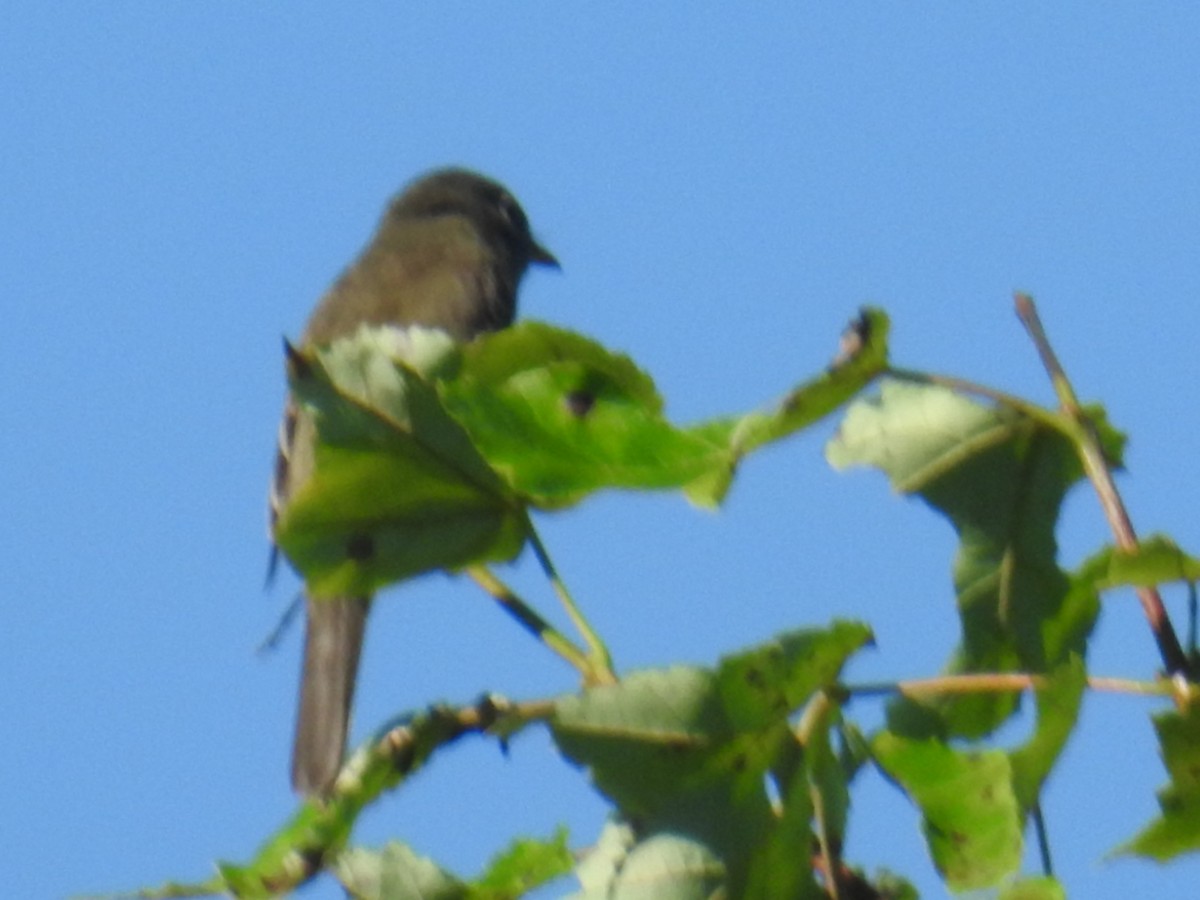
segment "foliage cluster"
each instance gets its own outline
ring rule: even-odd
[[[202,885],[167,885],[146,896],[225,891],[245,897],[282,893],[329,868],[355,897],[513,898],[572,872],[579,898],[902,898],[916,894],[900,877],[859,872],[842,855],[854,780],[863,765],[878,766],[919,808],[931,858],[953,892],[992,887],[1009,900],[1066,896],[1052,873],[1021,874],[1025,838],[1040,831],[1039,793],[1074,728],[1086,690],[1113,686],[1089,675],[1085,659],[1102,592],[1126,585],[1137,588],[1169,676],[1129,687],[1173,697],[1177,707],[1155,719],[1171,783],[1159,794],[1163,813],[1118,851],[1165,860],[1200,846],[1200,718],[1190,681],[1192,660],[1179,646],[1153,585],[1198,577],[1200,565],[1164,539],[1136,540],[1112,483],[1124,442],[1098,408],[1079,405],[1039,326],[1031,301],[1019,296],[1018,307],[1054,382],[1061,406],[1052,410],[966,382],[893,368],[888,361],[886,315],[867,309],[847,333],[836,362],[768,409],[679,428],[667,420],[653,381],[630,360],[577,334],[531,322],[459,347],[435,331],[375,329],[289,359],[290,388],[320,423],[316,475],[292,503],[279,530],[280,545],[316,595],[369,592],[434,568],[466,572],[544,645],[579,670],[580,692],[517,704],[495,694],[462,707],[433,706],[390,724],[349,759],[330,797],[308,800],[246,865],[224,864]],[[846,700],[865,691],[839,679],[844,663],[872,639],[867,625],[843,621],[786,632],[703,667],[673,666],[621,674],[558,576],[533,526],[530,512],[568,508],[601,489],[680,490],[702,507],[721,503],[744,457],[839,410],[844,418],[826,453],[834,467],[873,466],[884,471],[897,491],[917,496],[952,524],[960,540],[953,571],[962,636],[937,677],[872,688],[889,694],[886,727],[865,735],[847,714]],[[611,803],[611,821],[577,861],[563,832],[546,839],[517,838],[476,878],[457,877],[398,842],[377,850],[347,847],[357,814],[463,737],[504,739],[533,726],[548,728],[558,747]],[[1059,567],[1054,529],[1064,494],[1085,477],[1097,488],[1115,536],[1074,572]],[[561,633],[499,579],[489,565],[511,559],[531,547],[581,634],[577,641]],[[1000,746],[996,731],[1020,712],[1023,697],[1034,705],[1031,733],[1017,746]]]

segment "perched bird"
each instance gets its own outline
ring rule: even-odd
[[[319,302],[304,330],[301,346],[319,346],[355,332],[360,324],[439,327],[460,342],[508,326],[514,319],[518,286],[530,263],[558,266],[554,257],[534,240],[523,208],[502,185],[468,170],[450,168],[434,171],[413,182],[392,200],[368,245]],[[307,795],[326,793],[341,767],[370,597],[315,598],[306,596],[306,637],[291,773],[293,789]],[[272,533],[289,500],[311,475],[314,466],[315,422],[289,398],[285,411],[271,494]]]

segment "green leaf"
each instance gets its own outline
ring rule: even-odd
[[[721,464],[727,450],[704,435],[674,428],[662,415],[662,402],[651,380],[625,356],[612,353],[583,336],[536,322],[528,322],[465,346],[461,374],[440,384],[444,404],[470,433],[475,444],[516,493],[535,506],[552,509],[567,505],[600,488],[678,488]]]
[[[437,365],[446,365],[450,354],[440,333],[422,330],[363,329],[356,335],[308,353],[292,367],[290,386],[301,407],[296,445],[304,452],[311,429],[316,428],[315,471],[289,502],[275,533],[278,544],[303,574],[313,595],[369,594],[386,583],[438,568],[454,569],[481,560],[510,559],[521,550],[528,522],[522,506],[474,448],[466,432],[442,407],[432,386],[394,352],[412,349],[412,356],[426,362],[433,349],[442,348]]]
[[[466,900],[471,896],[466,885],[425,857],[419,855],[400,842],[390,842],[378,851],[356,848],[339,855],[335,868],[337,876],[351,896],[363,900],[406,900],[411,897],[426,900]]]
[[[834,749],[832,734],[841,721],[841,709],[833,704],[825,704],[818,722],[813,722],[806,718],[806,734],[805,749],[808,772],[808,786],[815,806],[816,827],[824,846],[836,849],[844,846],[850,804],[849,773]]]
[[[635,839],[633,829],[622,823],[609,823],[597,846],[580,867],[578,875],[584,890],[571,896],[573,900],[709,900],[720,895],[725,879],[725,865],[702,843],[680,834],[654,833],[639,841]]]
[[[1020,747],[1007,753],[999,750],[956,750],[937,738],[918,740],[888,730],[878,733],[872,743],[878,765],[902,786],[921,811],[932,856],[952,887],[960,889],[994,886],[1019,867],[1022,836],[1027,815],[1074,728],[1087,681],[1082,661],[1075,656],[1044,680],[1046,684],[1037,691],[1037,720],[1032,736]]]
[[[852,405],[826,453],[833,466],[872,465],[884,470],[897,490],[918,495],[950,520],[959,535],[960,545],[953,572],[963,641],[947,667],[950,673],[1020,671],[1047,673],[1073,653],[1083,655],[1098,606],[1089,585],[1074,584],[1058,567],[1054,529],[1064,493],[1083,473],[1073,444],[1060,432],[1012,410],[981,405],[942,387],[885,381],[879,397]],[[1016,709],[1016,698],[1007,694],[981,693],[969,696],[945,696],[920,703],[903,698],[889,708],[889,726],[914,736],[938,734],[976,738],[990,733]],[[1118,452],[1121,439],[1105,425],[1099,411],[1092,411],[1093,420],[1109,452]]]
[[[731,895],[741,896],[755,855],[767,844],[778,823],[765,791],[764,778],[794,742],[787,716],[819,688],[835,680],[846,657],[870,637],[861,625],[837,624],[829,630],[792,632],[762,646],[727,658],[716,671],[681,666],[632,674],[615,685],[598,687],[559,702],[551,727],[560,750],[570,759],[587,768],[596,787],[616,804],[623,818],[639,822],[639,837],[656,834],[686,835],[707,847],[727,868]]]
[[[293,494],[276,528],[276,541],[318,596],[367,595],[388,583],[427,571],[514,558],[527,539],[527,506],[558,510],[600,489],[682,489],[693,502],[711,507],[723,500],[741,456],[769,442],[782,439],[836,409],[879,372],[885,361],[886,316],[870,311],[862,326],[869,337],[856,355],[794,390],[773,410],[678,427],[667,421],[653,381],[630,360],[580,335],[541,323],[527,322],[457,347],[438,331],[371,327],[321,348],[308,348],[294,356],[288,381],[300,407],[294,453],[303,457],[297,471],[314,471]]]
[[[615,802],[625,815],[639,817],[654,815],[686,793],[722,786],[739,773],[755,769],[762,774],[785,711],[771,723],[774,733],[764,737],[759,731],[739,733],[723,704],[715,674],[699,667],[676,667],[632,673],[616,685],[595,688],[559,701],[552,728],[560,748],[573,761],[590,768],[595,785]]]
[[[935,739],[914,740],[884,730],[871,742],[877,761],[887,774],[899,783],[922,810],[924,832],[935,864],[952,890],[963,891],[993,886],[1021,866],[1023,818],[1018,800],[1012,789],[1012,772],[1008,755],[996,750],[959,752]]]
[[[1061,883],[1052,877],[1038,877],[1020,880],[1006,887],[1000,891],[998,900],[1066,900],[1067,894]]]
[[[819,689],[834,683],[849,656],[872,640],[870,629],[861,623],[836,621],[827,629],[801,629],[781,634],[773,640],[723,657],[719,663],[717,677],[723,705],[739,729],[748,730],[770,726],[800,707]]]
[[[814,804],[811,790],[812,768],[808,757],[793,736],[789,735],[771,772],[781,795],[776,821],[759,845],[751,850],[742,896],[750,900],[770,900],[777,897],[817,900],[827,896],[814,879],[812,863]]]
[[[1123,551],[1110,546],[1089,558],[1080,568],[1078,578],[1089,580],[1100,591],[1122,586],[1149,586],[1178,581],[1200,581],[1200,560],[1185,553],[1166,535],[1153,535],[1140,541],[1134,551]]]
[[[584,900],[588,898],[607,898],[625,860],[637,841],[634,829],[627,823],[618,819],[610,819],[605,825],[597,841],[583,857],[575,871],[583,892],[571,896],[571,900]]]
[[[740,457],[765,444],[782,439],[833,411],[873,378],[885,365],[887,319],[880,311],[866,313],[870,337],[861,351],[842,364],[798,387],[772,410],[716,419],[683,428],[672,425],[663,415],[663,404],[650,378],[626,356],[613,353],[582,336],[538,322],[527,322],[464,347],[462,373],[441,383],[446,405],[471,434],[477,446],[517,493],[535,506],[551,509],[573,504],[591,492],[604,488],[685,489],[692,502],[709,507],[722,501]]]
[[[560,827],[550,840],[523,838],[515,839],[508,848],[490,861],[485,871],[472,885],[472,896],[480,899],[518,897],[533,889],[570,873],[574,867],[574,859],[567,840],[568,834],[565,827]]]
[[[1013,791],[1021,806],[1022,812],[1028,812],[1033,806],[1045,781],[1059,757],[1076,724],[1087,681],[1082,659],[1074,657],[1048,677],[1046,686],[1036,692],[1037,717],[1034,733],[1024,745],[1010,753],[1013,778]]]
[[[856,326],[863,343],[855,353],[838,362],[821,375],[808,381],[794,389],[771,411],[750,413],[737,419],[731,434],[731,443],[739,457],[765,444],[779,440],[824,418],[849,400],[887,368],[887,339],[890,328],[888,317],[881,309],[866,308]]]
[[[157,887],[140,889],[134,894],[117,896],[135,896],[140,900],[168,900],[168,898],[189,898],[219,895],[237,891],[236,896],[246,899],[275,896],[264,887],[251,885],[246,891],[238,891],[236,879],[238,874],[235,866],[232,879],[219,864],[218,874],[202,882],[188,882],[168,881]]]
[[[598,687],[559,701],[552,726],[562,751],[577,762],[591,767],[597,786],[627,815],[646,816],[683,793],[749,771],[758,779],[771,765],[780,737],[788,732],[787,717],[819,688],[834,681],[847,657],[870,638],[868,629],[855,623],[837,623],[828,631],[804,630],[787,633],[764,645],[725,658],[716,672],[696,667],[682,666],[633,673],[615,685]]]
[[[774,825],[760,845],[752,850],[744,895],[748,898],[797,898],[826,896],[814,882],[809,854],[797,852],[797,848],[812,845],[813,818],[835,847],[842,847],[849,798],[847,786],[849,771],[833,753],[829,735],[840,719],[837,706],[815,692],[835,682],[848,656],[871,640],[869,629],[859,623],[837,622],[829,630],[791,632],[768,644],[722,659],[718,676],[726,706],[734,711],[742,728],[766,725],[806,703],[809,707],[804,714],[806,743],[802,749],[790,730],[782,737],[770,769],[780,792],[781,808]],[[814,704],[823,711],[823,715],[811,715]]]
[[[1115,851],[1121,854],[1141,856],[1164,862],[1182,854],[1200,849],[1200,704],[1192,702],[1183,710],[1165,712],[1153,717],[1161,753],[1170,777],[1170,783],[1158,792],[1161,815],[1140,832],[1135,838]]]

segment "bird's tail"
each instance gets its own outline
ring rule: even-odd
[[[325,794],[333,785],[342,763],[369,602],[366,598],[345,598],[315,599],[306,597],[307,610],[305,647],[299,705],[292,759],[292,786],[298,792],[306,795]]]

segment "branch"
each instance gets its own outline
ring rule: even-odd
[[[1049,342],[1031,297],[1017,292],[1015,299],[1017,315],[1029,334],[1050,377],[1063,413],[1078,424],[1079,432],[1076,441],[1084,469],[1098,496],[1119,550],[1131,553],[1137,546],[1137,537],[1104,455],[1093,425],[1081,408],[1074,390]],[[1159,649],[1165,668],[1169,674],[1189,673],[1189,663],[1171,624],[1160,594],[1155,587],[1139,587],[1136,592]]]
[[[538,561],[569,616],[588,646],[587,669],[584,673],[586,683],[590,685],[613,684],[617,681],[608,649],[575,602],[556,569],[531,520],[527,525],[530,542]]]
[[[221,864],[218,891],[240,896],[266,896],[290,892],[318,874],[336,855],[345,843],[360,811],[383,791],[394,788],[420,770],[437,751],[467,734],[489,734],[502,740],[530,723],[547,720],[555,708],[552,700],[516,704],[494,695],[487,695],[471,706],[453,707],[442,705],[405,717],[366,742],[348,759],[327,798],[309,798],[248,865]],[[179,887],[195,889],[191,896],[214,893],[212,880],[201,885]]]
[[[1012,672],[1000,672],[934,676],[929,678],[841,686],[840,691],[848,698],[900,694],[913,698],[920,696],[996,692],[1015,692],[1044,689],[1049,682],[1046,676]],[[1088,689],[1099,692],[1185,699],[1180,697],[1181,690],[1191,694],[1192,688],[1186,684],[1181,685],[1175,680],[1161,679],[1151,682],[1105,677],[1088,677],[1087,682]]]
[[[542,617],[486,566],[476,565],[466,569],[467,574],[525,629],[553,652],[560,656],[577,670],[586,683],[589,679],[592,667],[588,658],[583,652]]]

